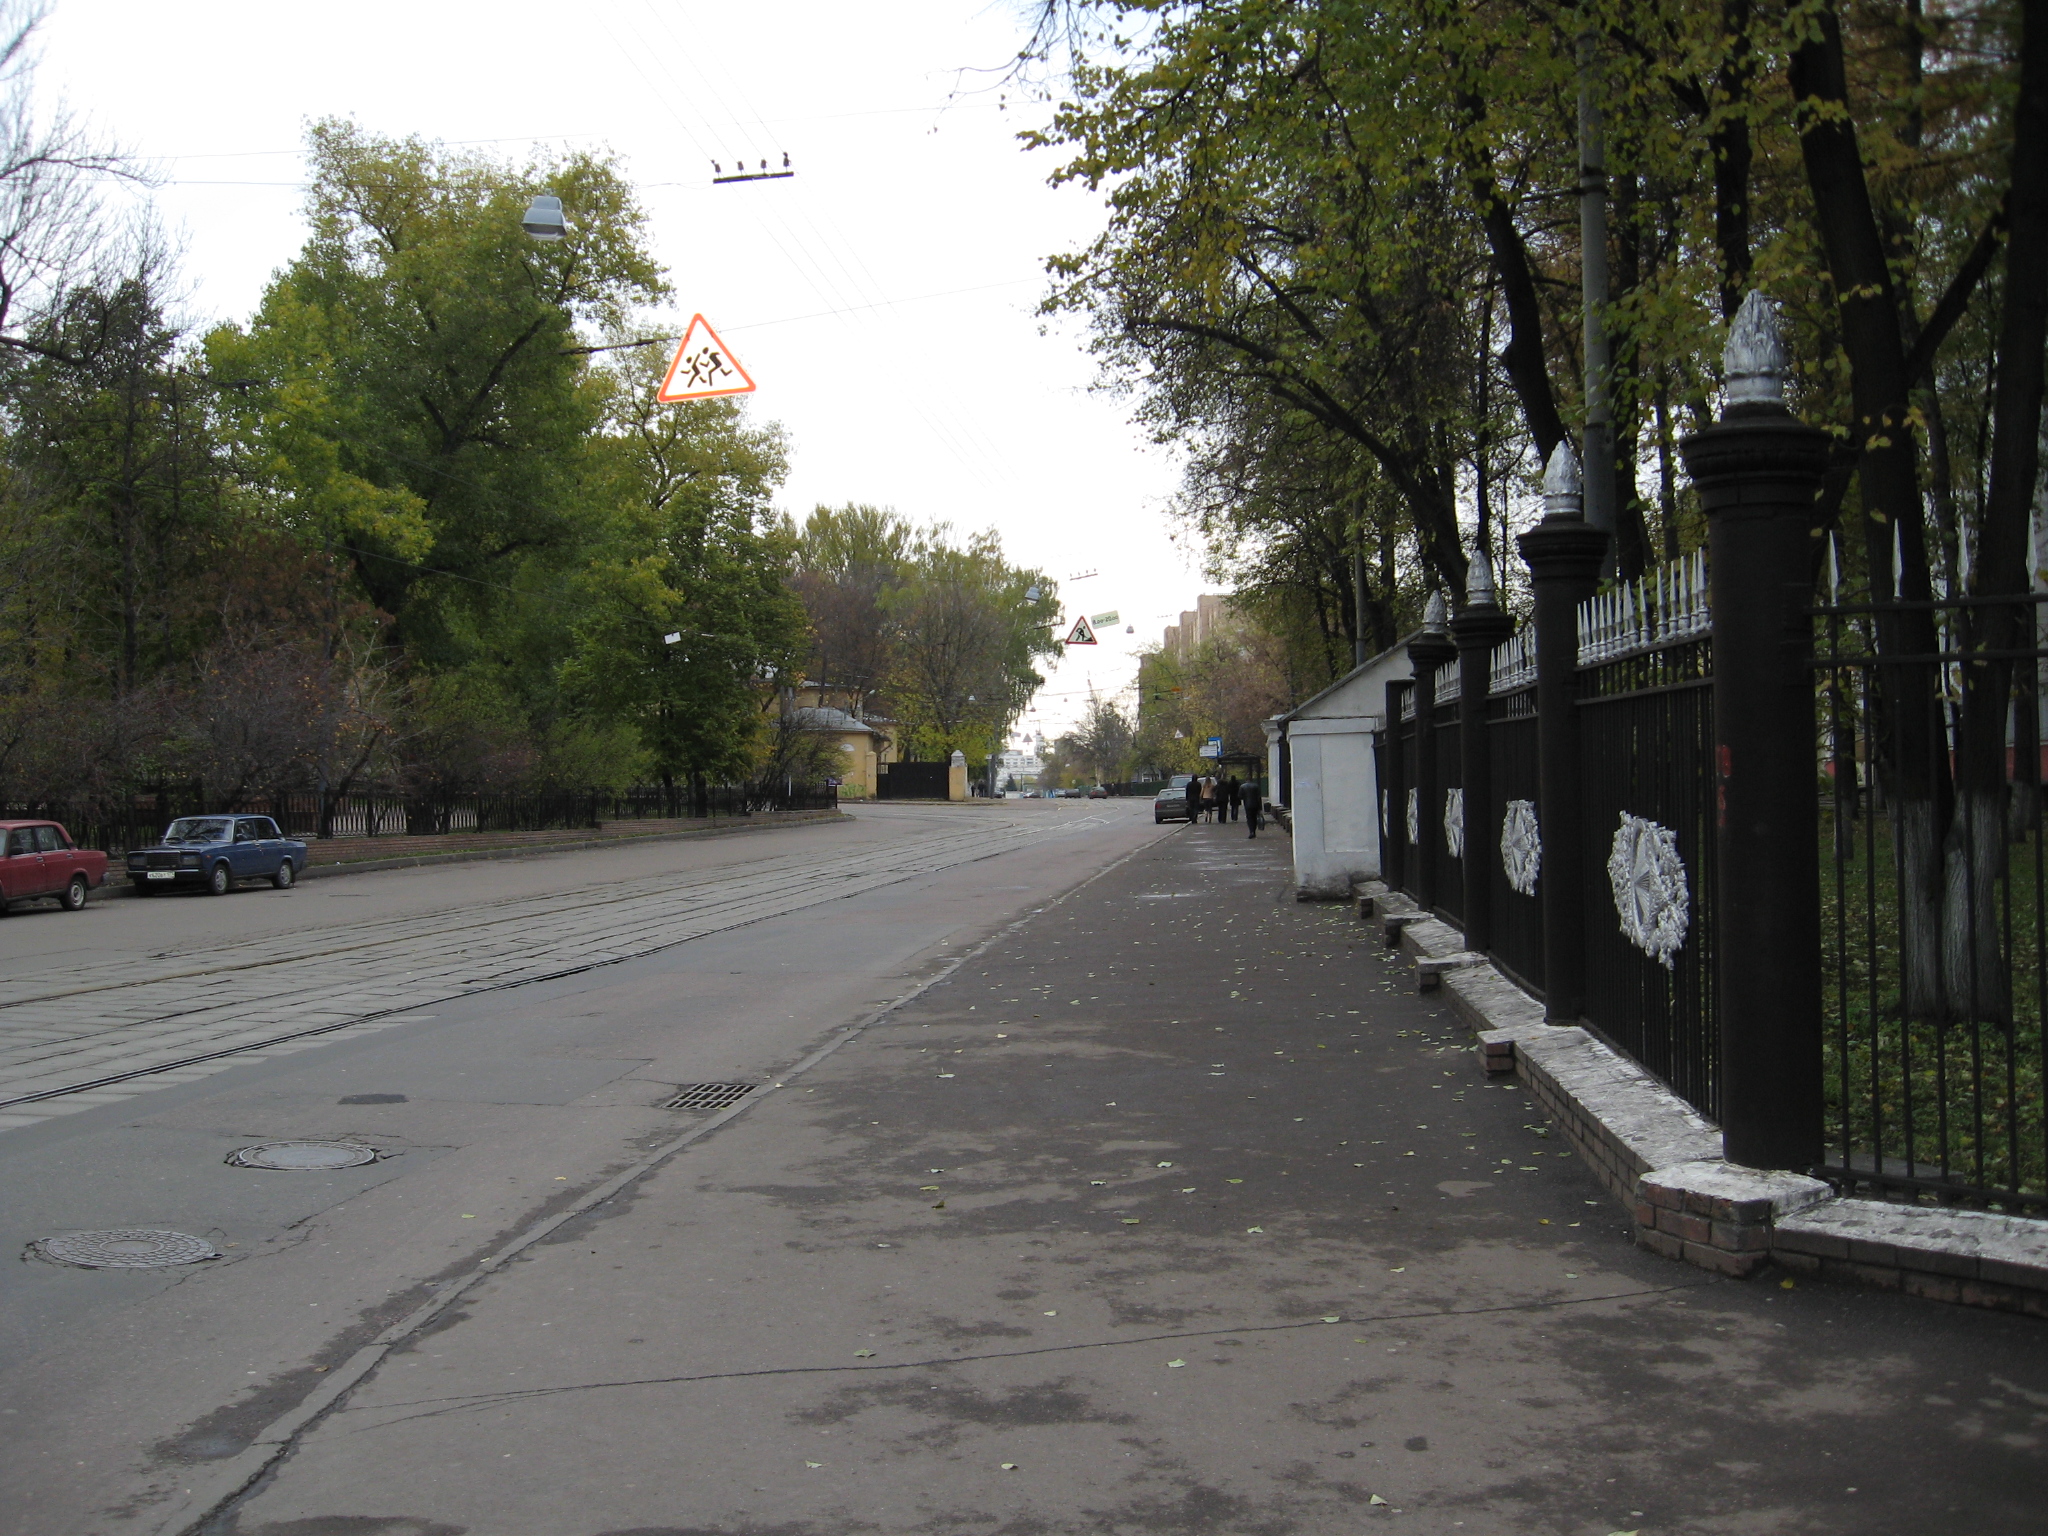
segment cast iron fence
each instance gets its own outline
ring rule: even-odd
[[[1457,646],[1466,771],[1488,803],[1463,840],[1467,940],[1542,995],[1546,1020],[1594,1029],[1719,1124],[1724,1156],[1736,1165],[1815,1172],[1847,1190],[2048,1215],[2048,848],[2044,848],[2043,662],[2048,659],[2048,594],[1905,601],[1890,578],[1868,601],[1813,606],[1813,512],[1832,454],[1828,433],[1799,422],[1784,404],[1787,370],[1771,306],[1753,293],[1729,330],[1725,411],[1679,444],[1708,529],[1713,581],[1703,552],[1626,584],[1601,586],[1613,539],[1586,520],[1571,448],[1558,446],[1545,469],[1543,521],[1516,537],[1533,587],[1534,633],[1510,639],[1484,563],[1475,560],[1466,609],[1445,625],[1440,602],[1408,648],[1423,708],[1409,711],[1391,684],[1379,755],[1385,878],[1431,908],[1445,887],[1423,830],[1447,766],[1416,744],[1440,695],[1431,674]]]
[[[101,801],[39,801],[0,805],[0,816],[44,818],[62,823],[79,844],[115,853],[156,841],[170,821],[181,816],[234,813],[270,815],[288,835],[312,840],[535,831],[601,827],[606,822],[750,815],[755,812],[829,809],[837,806],[837,790],[824,786],[642,786],[620,792],[486,793],[427,795],[380,792],[325,796],[313,791],[221,797],[189,785],[155,789]]]
[[[1492,653],[1485,734],[1492,767],[1489,803],[1466,808],[1473,820],[1468,836],[1489,841],[1487,847],[1475,843],[1470,854],[1484,867],[1492,889],[1493,957],[1505,972],[1539,997],[1543,990],[1543,912],[1536,897],[1538,772],[1536,706],[1533,652],[1527,634],[1516,636]]]
[[[1428,810],[1424,830],[1435,865],[1435,911],[1455,926],[1464,926],[1465,849],[1468,811],[1464,801],[1457,692],[1459,669],[1454,665],[1441,669],[1431,747],[1435,754],[1435,802]]]
[[[1573,815],[1541,815],[1535,645],[1526,631],[1490,651],[1471,649],[1430,683],[1435,712],[1424,744],[1410,688],[1393,714],[1380,762],[1396,756],[1405,824],[1384,799],[1382,835],[1391,881],[1457,926],[1464,926],[1465,891],[1482,879],[1491,893],[1489,954],[1530,991],[1546,996],[1545,917],[1539,894],[1546,838],[1577,827],[1585,980],[1575,1019],[1633,1058],[1705,1114],[1719,1111],[1718,1026],[1714,1000],[1714,888],[1712,643],[1706,563],[1695,556],[1588,599],[1572,615],[1576,659],[1571,690],[1576,773],[1568,787]],[[1460,667],[1484,670],[1488,804],[1464,803]],[[1431,804],[1422,805],[1417,790],[1422,750],[1431,750]]]
[[[2041,595],[2028,599],[1843,604],[1817,609],[1823,943],[1826,954],[1825,1175],[1846,1186],[1943,1200],[1965,1197],[2023,1211],[2048,1207],[2048,1126],[2043,1117],[2043,1064],[2048,1055],[2048,876],[2042,827]]]
[[[1673,643],[1587,645],[1586,650],[1603,657],[1579,673],[1580,823],[1585,835],[1586,1022],[1709,1117],[1720,1113],[1717,1026],[1713,990],[1714,804],[1711,640],[1685,637]],[[1632,600],[1640,593],[1626,586],[1615,597]]]

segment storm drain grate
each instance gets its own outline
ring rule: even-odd
[[[756,1085],[747,1083],[713,1082],[680,1085],[678,1094],[664,1104],[664,1108],[684,1110],[716,1110],[731,1106],[753,1091]]]

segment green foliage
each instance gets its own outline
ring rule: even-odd
[[[1145,0],[1077,7],[1048,35],[1079,59],[1051,128],[1026,139],[1064,157],[1052,178],[1102,190],[1112,213],[1095,243],[1053,258],[1047,309],[1086,316],[1107,384],[1137,393],[1140,420],[1190,454],[1185,512],[1219,572],[1244,573],[1248,601],[1325,649],[1409,607],[1429,587],[1458,593],[1474,545],[1502,552],[1533,473],[1582,412],[1577,110],[1582,33],[1605,125],[1620,565],[1624,575],[1695,546],[1704,532],[1676,468],[1675,439],[1707,415],[1718,382],[1722,324],[1745,289],[1759,285],[1786,306],[1805,416],[1843,434],[1843,458],[1820,519],[1872,517],[1846,479],[1857,451],[1849,313],[1876,293],[1842,279],[1839,228],[1824,238],[1815,192],[1861,177],[1883,258],[1908,346],[1960,276],[1963,317],[1916,380],[1904,427],[1923,459],[1933,525],[1925,566],[1939,583],[1960,581],[1968,543],[1985,535],[2001,267],[1976,282],[1969,269],[2010,182],[2019,7],[1759,7],[1740,0],[1600,0],[1563,10],[1437,0]],[[1846,99],[1801,104],[1794,91],[1797,52],[1839,24]],[[1827,118],[1854,124],[1858,161],[1823,167],[1805,130]],[[1368,613],[1350,614],[1348,555],[1368,561]],[[1401,567],[1388,581],[1370,569],[1383,550]]]
[[[849,709],[861,714],[869,697],[885,687],[895,664],[896,645],[885,610],[886,596],[906,581],[914,559],[914,534],[908,523],[891,509],[852,504],[839,508],[816,507],[797,539],[797,566],[792,583],[804,605],[811,629],[804,665],[806,677],[844,698]]]
[[[605,429],[593,446],[594,476],[615,515],[607,545],[575,584],[576,649],[562,670],[566,689],[586,717],[635,722],[654,769],[666,780],[727,781],[746,777],[761,745],[764,703],[775,682],[793,673],[805,639],[803,607],[788,586],[795,540],[772,515],[771,496],[786,472],[786,448],[779,428],[750,426],[742,406],[728,399],[660,407],[652,398],[665,358],[645,353],[604,371]]]
[[[145,248],[127,273],[66,293],[0,355],[8,428],[0,490],[0,551],[39,579],[0,582],[0,743],[0,791],[77,793],[130,778],[195,777],[223,795],[371,783],[418,793],[492,787],[613,789],[645,776],[740,782],[771,756],[787,771],[799,759],[764,739],[763,708],[801,653],[805,618],[789,586],[794,539],[770,509],[788,458],[779,428],[753,426],[737,403],[654,404],[662,357],[632,338],[633,313],[667,293],[632,193],[609,161],[585,154],[517,167],[327,121],[311,129],[310,240],[271,283],[250,323],[215,327],[195,358],[162,312],[163,261]],[[543,186],[564,200],[570,236],[544,246],[519,228],[527,199]],[[118,700],[116,718],[79,705]]]
[[[1038,657],[1058,654],[1060,643],[1051,631],[1060,614],[1052,583],[1043,573],[1008,565],[994,532],[979,533],[956,545],[950,528],[942,525],[919,534],[904,578],[886,593],[881,606],[896,644],[888,691],[892,709],[903,726],[904,743],[914,755],[935,760],[963,750],[973,770],[1001,747],[1010,724],[1044,680],[1033,665]]]
[[[206,341],[212,372],[243,387],[235,417],[241,449],[277,494],[277,516],[309,539],[349,557],[369,598],[393,619],[392,640],[409,658],[438,672],[473,662],[516,663],[531,606],[560,596],[559,577],[591,541],[598,510],[584,485],[586,440],[596,430],[606,401],[578,327],[619,328],[633,307],[660,299],[667,287],[644,244],[644,216],[614,166],[588,154],[514,168],[413,140],[384,140],[332,119],[312,128],[308,246],[273,282],[251,324],[219,328]],[[519,227],[526,200],[542,186],[562,197],[573,235],[557,244],[534,243]]]
[[[995,751],[1043,678],[1035,669],[1036,658],[1059,653],[1057,588],[1047,574],[1009,564],[993,531],[972,535],[962,544],[946,524],[919,532],[891,510],[852,505],[816,509],[797,538],[796,586],[807,611],[811,634],[806,677],[849,704],[892,721],[905,757],[937,761],[960,749],[976,769]]]

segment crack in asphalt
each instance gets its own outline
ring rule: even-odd
[[[369,1433],[403,1423],[524,1400],[591,1391],[800,1375],[881,1373],[1027,1358],[1099,1349],[1116,1349],[1230,1335],[1282,1333],[1330,1326],[1322,1318],[1288,1322],[1160,1333],[1122,1339],[1104,1339],[977,1354],[939,1357],[876,1365],[799,1365],[672,1376],[635,1378],[403,1401],[382,1406],[393,1408],[446,1404],[421,1413],[405,1414],[359,1428],[352,1433]],[[1582,1297],[1562,1297],[1477,1307],[1428,1309],[1339,1317],[1338,1324],[1355,1327],[1395,1322],[1524,1313],[1705,1289],[1717,1283],[1711,1278],[1668,1285]],[[367,1408],[353,1411],[368,1413],[382,1410]]]
[[[752,872],[743,891],[694,900],[664,914],[669,924],[701,922],[688,933],[546,971],[460,984],[450,991],[307,1028],[263,1036],[1,1099],[0,1108],[61,1098],[343,1031],[413,1012],[439,1002],[569,977],[652,955],[686,943],[836,899],[997,856],[1027,841],[1074,832],[1103,820],[1097,816],[1048,828],[1012,823],[1003,829],[960,834],[920,845],[898,862],[833,876],[822,885],[815,871]],[[664,878],[622,893],[610,887],[589,887],[612,892],[601,900],[577,905],[556,897],[540,898],[566,911],[647,901],[674,894]],[[152,1023],[219,1009],[223,1004],[211,999],[192,1008],[175,1009],[75,1037],[65,1044],[72,1051],[92,1048],[95,1041],[138,1023]],[[439,942],[454,934],[529,921],[537,914],[530,909],[499,913],[483,921],[451,923],[415,936]],[[299,963],[381,945],[382,941],[300,952],[285,959]],[[160,984],[165,978],[156,977],[125,984],[132,989]],[[546,952],[542,943],[525,951],[530,959]],[[46,1061],[64,1053],[51,1050]],[[455,969],[477,969],[472,962]]]
[[[503,1264],[567,1224],[596,1210],[700,1140],[769,1100],[773,1092],[846,1046],[1004,940],[1131,860],[1166,834],[1158,834],[976,942],[902,994],[808,1052],[785,1071],[772,1074],[769,1085],[666,1142],[557,1213],[530,1226],[516,1239],[479,1259],[470,1273],[358,1350],[313,1395],[286,1410],[253,1437],[244,1467],[221,1466],[228,1485],[199,1493],[200,1478],[191,1476],[186,1500],[153,1529],[157,1536],[206,1536],[236,1506],[268,1483],[314,1427],[347,1410],[348,1399],[373,1376],[397,1346],[421,1333],[465,1299],[487,1277],[502,1272]],[[1001,847],[957,864],[973,863],[1009,850]],[[1097,817],[1066,825],[1065,830],[1107,819]]]

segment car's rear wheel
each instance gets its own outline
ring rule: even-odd
[[[214,864],[209,874],[207,888],[210,895],[222,896],[230,892],[233,883],[228,865],[224,862]]]
[[[295,869],[290,859],[285,859],[281,864],[279,869],[270,879],[276,889],[282,890],[289,889],[295,882]]]
[[[60,898],[64,910],[73,911],[82,910],[87,903],[89,892],[89,884],[86,876],[81,873],[73,875]]]

